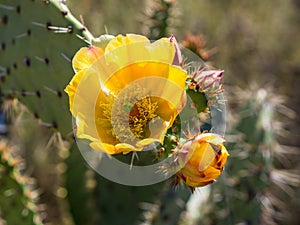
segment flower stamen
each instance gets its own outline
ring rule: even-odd
[[[138,138],[145,138],[149,136],[147,131],[147,126],[151,120],[158,116],[155,112],[157,110],[158,106],[157,102],[152,102],[150,97],[145,97],[136,103],[133,108],[130,112],[129,115],[129,123],[130,129],[134,135]]]
[[[158,107],[158,103],[156,102],[147,94],[145,89],[137,85],[133,85],[128,87],[124,88],[115,100],[112,107],[111,122],[113,130],[114,136],[121,142],[133,144],[142,139],[146,138],[150,136],[148,126],[150,121],[158,116],[156,113]]]

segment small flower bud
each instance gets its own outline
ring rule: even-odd
[[[226,149],[223,144],[224,140],[219,135],[210,133],[204,133],[206,134],[201,134],[186,142],[179,151],[179,162],[182,168],[177,174],[177,178],[181,179],[185,183],[192,188],[204,186],[213,182],[222,172],[228,156],[229,155]]]

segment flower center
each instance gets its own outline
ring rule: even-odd
[[[157,107],[157,102],[152,102],[150,98],[151,97],[145,97],[137,102],[129,113],[129,123],[130,129],[134,135],[138,138],[145,138],[149,136],[148,132],[147,131],[147,126],[149,122],[157,116],[155,112],[158,106]]]
[[[158,103],[151,98],[147,93],[146,89],[136,85],[130,85],[124,88],[118,95],[114,102],[112,107],[111,118],[111,122],[114,136],[121,142],[130,144],[134,144],[138,141],[145,138],[149,137],[151,133],[149,129],[149,122],[159,116],[156,113],[158,107]]]

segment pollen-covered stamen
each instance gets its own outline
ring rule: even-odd
[[[151,120],[157,117],[156,111],[158,107],[158,103],[154,101],[147,93],[145,89],[139,86],[135,85],[131,85],[125,88],[120,92],[113,105],[112,109],[111,122],[114,134],[117,139],[121,142],[133,144],[142,139],[146,138],[150,136],[150,132],[148,126]]]
[[[158,106],[156,102],[152,102],[150,98],[151,97],[145,97],[137,102],[133,107],[129,114],[129,123],[130,129],[134,135],[138,138],[145,138],[149,136],[148,132],[147,131],[147,126],[149,122],[157,116],[155,112],[156,111]]]

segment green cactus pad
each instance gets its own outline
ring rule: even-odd
[[[143,204],[153,204],[159,200],[160,194],[164,193],[163,188],[167,183],[159,183],[154,185],[138,187],[126,186],[119,184],[114,183],[105,179],[100,176],[97,176],[97,186],[95,190],[95,196],[97,200],[97,205],[101,211],[101,224],[110,224],[119,225],[136,224],[143,219]]]
[[[0,41],[1,46],[0,51],[0,65],[1,91],[3,95],[16,97],[29,108],[36,118],[40,119],[44,125],[58,129],[64,136],[72,131],[71,115],[68,108],[68,99],[63,90],[74,74],[71,65],[70,61],[72,57],[79,48],[84,45],[83,41],[78,38],[75,34],[85,35],[85,28],[73,18],[62,1],[55,1],[5,0],[0,3],[0,28],[1,32]],[[57,7],[61,7],[58,11]]]
[[[67,199],[69,203],[69,207],[75,224],[87,225],[91,225],[96,224],[99,219],[100,210],[96,210],[95,203],[95,199],[93,195],[93,191],[94,185],[95,180],[88,174],[94,174],[94,172],[88,169],[88,167],[74,142],[70,149],[70,155],[66,162],[67,166],[66,177],[66,187],[68,191]]]

